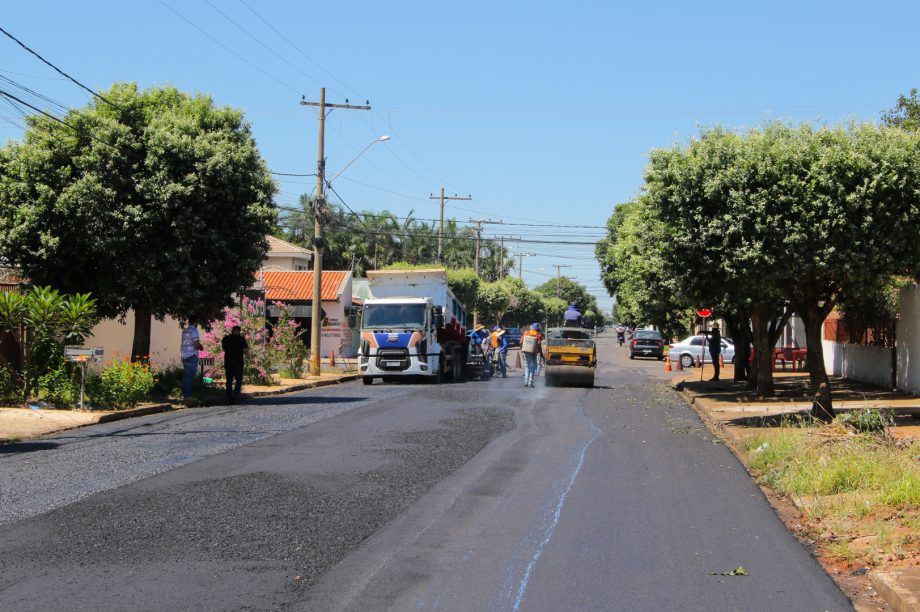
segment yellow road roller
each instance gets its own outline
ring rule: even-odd
[[[566,386],[593,387],[597,360],[595,338],[589,329],[570,327],[547,328],[544,354],[545,360],[545,378],[547,386]]]

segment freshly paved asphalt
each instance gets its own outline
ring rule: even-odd
[[[595,389],[523,388],[520,378],[439,386],[350,384],[256,405],[188,411],[88,429],[0,450],[0,539],[0,610],[88,609],[609,610],[844,610],[851,604],[805,550],[788,533],[737,460],[708,434],[693,412],[666,385],[660,362],[631,362],[611,340],[601,340],[602,363]],[[743,564],[749,576],[719,576]]]

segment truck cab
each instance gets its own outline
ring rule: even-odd
[[[434,382],[441,382],[446,374],[458,382],[463,378],[465,361],[464,330],[453,311],[459,306],[446,284],[446,272],[442,270],[423,271],[372,271],[368,273],[372,297],[365,301],[362,320],[359,366],[364,384],[371,384],[378,378],[385,381],[411,377],[423,377]],[[396,289],[410,295],[391,295]],[[386,297],[377,297],[378,292]]]

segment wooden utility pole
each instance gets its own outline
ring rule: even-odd
[[[300,104],[306,106],[315,106],[319,108],[317,179],[316,188],[316,196],[314,202],[314,217],[315,221],[313,247],[313,289],[311,315],[311,340],[310,371],[311,375],[319,376],[321,371],[321,304],[322,282],[322,255],[324,246],[322,220],[325,214],[324,189],[325,183],[324,128],[327,108],[332,109],[348,109],[371,110],[369,103],[365,105],[349,105],[346,98],[346,104],[326,104],[325,99],[325,88],[321,88],[319,102],[309,102],[302,98]]]
[[[455,195],[453,196],[445,196],[445,190],[443,186],[440,191],[440,197],[430,194],[429,199],[440,199],[440,220],[438,236],[438,245],[437,258],[440,263],[443,257],[444,237],[444,208],[446,200],[473,200],[471,195],[464,197]]]
[[[537,253],[524,253],[522,252],[517,254],[518,259],[519,257],[518,268],[518,276],[519,280],[522,280],[522,261],[525,256],[535,256]]]
[[[475,271],[478,277],[480,275],[480,258],[482,225],[487,224],[501,224],[504,222],[500,220],[497,221],[484,219],[470,219],[469,222],[476,224],[476,231],[477,235],[476,242],[475,265]],[[473,324],[474,326],[478,324],[478,312],[474,310],[473,317],[474,317]]]
[[[560,270],[562,268],[569,268],[573,266],[569,265],[563,265],[553,264],[557,269],[557,281],[556,294],[556,298],[560,298],[560,283],[561,279]]]

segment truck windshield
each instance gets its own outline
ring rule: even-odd
[[[425,304],[372,304],[365,307],[363,319],[364,328],[422,328],[425,324],[425,314],[426,308]]]

